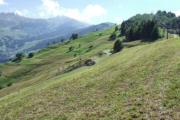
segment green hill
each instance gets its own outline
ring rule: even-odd
[[[0,80],[1,87],[6,87],[0,90],[0,118],[8,120],[15,120],[13,119],[24,120],[34,119],[43,120],[62,120],[75,119],[79,120],[94,119],[117,119],[121,120],[144,119],[158,119],[165,120],[167,119],[178,120],[180,116],[180,103],[179,105],[180,97],[180,37],[175,38],[172,34],[168,40],[163,38],[151,43],[138,41],[124,43],[125,48],[120,52],[116,54],[110,55],[109,51],[111,51],[113,47],[114,41],[109,41],[109,36],[114,32],[114,27],[100,31],[93,32],[83,36],[78,39],[64,42],[49,46],[35,53],[35,57],[31,58],[32,59],[25,58],[19,63],[11,63],[11,62],[3,64],[0,67],[2,74]],[[78,65],[80,58],[83,60],[92,59],[97,63],[92,66],[81,66],[71,69],[74,65]],[[72,47],[73,51],[69,51],[70,47]],[[115,34],[119,35],[119,31]]]

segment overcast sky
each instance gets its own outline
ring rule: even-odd
[[[22,16],[24,16],[34,18],[47,18],[54,17],[62,15],[66,16],[82,21],[94,24],[96,24],[104,22],[112,22],[121,23],[121,22],[138,13],[154,13],[158,10],[162,10],[171,11],[175,13],[177,14],[175,15],[180,15],[180,0],[0,0],[0,12],[13,12]]]

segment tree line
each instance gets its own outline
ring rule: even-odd
[[[153,41],[159,38],[160,38],[160,33],[159,28],[157,22],[156,24],[153,20],[149,20],[147,21],[143,21],[131,23],[130,24],[127,22],[123,22],[121,26],[121,35],[126,37],[126,41],[133,41],[138,40],[149,41]]]

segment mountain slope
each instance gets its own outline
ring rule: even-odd
[[[39,43],[29,48],[26,48],[25,51],[30,51],[39,49],[43,48],[47,46],[47,44],[53,44],[55,42],[59,42],[62,40],[58,38],[69,39],[72,34],[74,33],[78,33],[80,36],[88,33],[96,31],[101,30],[114,26],[116,24],[110,23],[100,23],[102,24],[94,25],[93,25],[86,27],[76,30],[75,30],[71,32],[66,32],[63,34],[59,35],[58,31],[45,35],[40,36],[37,38],[33,38],[36,42],[36,39],[40,39],[39,38],[42,40],[39,40]]]
[[[8,63],[0,66],[3,71],[3,76],[12,81],[17,81],[11,87],[5,88],[0,91],[0,115],[2,119],[67,119],[169,119],[178,120],[179,116],[180,100],[180,93],[179,80],[180,76],[179,72],[180,66],[180,43],[179,38],[173,38],[173,36],[168,40],[162,39],[152,43],[142,43],[138,41],[125,44],[125,48],[119,53],[110,56],[108,55],[99,55],[102,53],[111,49],[114,42],[108,40],[110,35],[114,30],[114,28],[110,28],[105,30],[96,32],[90,33],[76,40],[50,46],[36,53],[34,58],[30,59],[24,59],[20,64]],[[60,72],[79,61],[79,56],[74,56],[81,50],[81,56],[83,60],[90,58],[94,59],[96,61],[96,65],[90,67],[84,66],[69,72],[64,73]],[[70,46],[74,46],[74,50],[68,53],[68,50]],[[79,48],[79,43],[82,46]]]
[[[10,58],[9,57],[15,54],[19,51],[23,51],[27,52],[29,51],[25,49],[29,49],[35,45],[37,46],[38,43],[43,41],[43,39],[54,36],[54,34],[51,34],[55,32],[58,36],[59,42],[62,36],[63,37],[65,33],[67,35],[66,36],[79,29],[89,26],[88,24],[81,22],[75,20],[64,16],[54,18],[50,19],[33,19],[20,16],[13,13],[0,13],[0,48],[0,54],[5,57],[0,58],[0,62]],[[52,39],[51,41],[47,41],[49,42],[53,42]],[[41,47],[36,47],[39,48],[43,48]],[[47,44],[47,43],[48,42],[44,43]],[[5,53],[3,54],[1,54],[1,53]],[[37,49],[32,49],[35,50]]]
[[[60,42],[62,38],[63,39],[68,39],[72,33],[79,33],[83,35],[94,30],[95,30],[96,26],[92,26],[88,24],[63,16],[53,18],[49,19],[33,19],[20,16],[13,13],[0,13],[0,62],[2,62],[7,61],[7,60],[18,52],[24,52],[26,53],[30,51],[39,49],[43,48],[48,45],[46,44],[51,44],[55,42]],[[105,25],[98,27],[100,31],[101,30],[110,26],[110,24],[105,24]],[[91,26],[91,30],[89,27]],[[112,23],[111,26],[113,25]]]

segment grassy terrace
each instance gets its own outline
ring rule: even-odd
[[[0,66],[4,76],[0,79],[0,83],[5,86],[10,81],[14,84],[1,90],[0,91],[0,118],[9,120],[14,119],[27,120],[31,119],[44,120],[63,120],[76,119],[80,120],[93,119],[118,119],[122,120],[141,119],[148,119],[152,120],[159,119],[165,120],[167,119],[178,120],[180,117],[180,61],[180,38],[172,38],[168,40],[162,39],[152,43],[142,43],[138,41],[125,44],[123,51],[113,55],[104,55],[100,57],[97,53],[109,50],[111,50],[114,42],[108,40],[109,35],[113,32],[114,28],[110,28],[106,30],[90,33],[76,40],[53,45],[43,49],[35,53],[35,57],[31,59],[25,59],[20,63],[7,63]],[[74,57],[75,54],[79,54],[79,50],[81,53],[82,59],[92,58],[96,60],[96,65],[89,67],[82,67],[71,72],[59,75],[56,73],[75,63],[79,60],[79,56]],[[74,47],[73,52],[67,52],[70,46]],[[82,46],[79,48],[79,43]],[[94,46],[91,48],[88,46]]]

